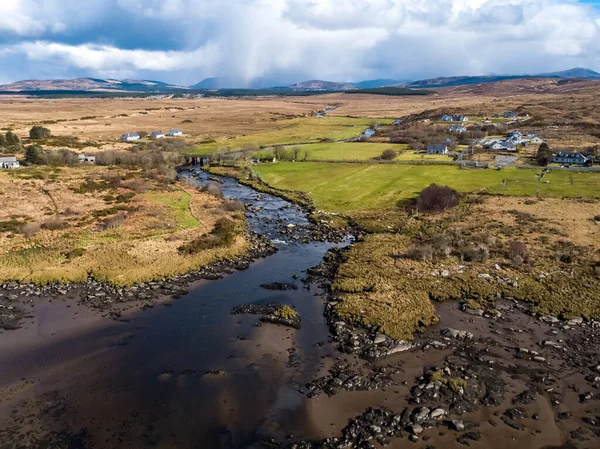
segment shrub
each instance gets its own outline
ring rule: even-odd
[[[244,211],[245,210],[245,206],[243,202],[238,200],[230,200],[232,201],[227,201],[223,204],[223,208],[225,211],[234,212]]]
[[[30,164],[39,164],[43,163],[43,149],[36,145],[31,145],[26,148],[25,156],[25,160]]]
[[[420,261],[428,261],[432,259],[433,255],[433,247],[429,244],[412,244],[408,250],[407,255],[410,259]]]
[[[227,218],[220,218],[216,223],[214,228],[211,233],[212,234],[218,236],[224,243],[229,245],[234,241],[237,234],[235,222]]]
[[[538,149],[536,156],[537,161],[540,166],[546,166],[550,163],[551,163],[553,158],[553,154],[546,142],[542,143]]]
[[[36,234],[36,233],[40,231],[41,227],[39,223],[25,223],[21,228],[21,233],[27,238],[29,238]]]
[[[102,228],[105,230],[113,229],[118,227],[124,223],[126,217],[122,214],[121,214],[113,216],[105,218],[102,223]]]
[[[82,256],[85,254],[85,250],[82,248],[75,248],[65,254],[65,257],[69,260],[71,260]]]
[[[508,257],[513,263],[517,267],[521,266],[525,263],[529,263],[529,254],[526,246],[524,242],[518,241],[512,241],[509,245]]]
[[[421,191],[418,197],[416,203],[417,210],[420,212],[435,213],[439,213],[458,205],[460,196],[457,191],[447,186],[440,186],[433,184]]]
[[[30,139],[36,140],[41,139],[45,139],[49,138],[51,134],[49,129],[46,128],[41,126],[34,126],[29,130],[29,135]]]
[[[208,194],[217,198],[223,198],[223,194],[220,187],[219,183],[212,181],[208,181],[201,189],[201,191],[208,193]]]
[[[218,220],[210,234],[203,235],[189,243],[183,245],[178,248],[179,254],[190,255],[195,254],[203,250],[211,249],[231,244],[235,239],[237,232],[236,225],[233,221],[223,217],[222,219]]]
[[[44,229],[51,230],[59,230],[63,229],[67,227],[67,224],[64,220],[60,219],[53,219],[43,223],[41,227]]]
[[[392,160],[396,158],[397,157],[397,153],[395,150],[391,149],[387,149],[382,152],[381,159],[386,160]]]

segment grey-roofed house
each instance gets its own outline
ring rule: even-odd
[[[20,167],[20,165],[15,156],[1,156],[0,159],[0,168],[5,169],[15,169]]]
[[[125,133],[127,134],[123,134],[120,138],[120,140],[125,141],[133,141],[140,140],[140,136],[136,133]]]
[[[565,164],[584,165],[589,162],[591,162],[593,158],[590,156],[586,156],[579,152],[565,152],[561,151],[554,156],[553,161],[555,163]]]
[[[179,129],[172,129],[168,131],[167,135],[170,136],[174,137],[183,136],[183,132]]]
[[[448,154],[449,150],[448,151],[448,146],[445,144],[428,144],[426,150],[427,154]]]
[[[467,131],[467,128],[460,124],[454,124],[450,126],[448,131],[454,133],[463,133]]]
[[[512,111],[507,111],[509,112],[504,112],[503,117],[509,119],[514,119],[518,118],[518,114],[517,113]]]
[[[150,139],[160,139],[165,137],[165,134],[161,131],[153,131],[150,135]]]
[[[83,154],[78,154],[78,159],[80,163],[82,163],[95,164],[96,160],[96,157]]]

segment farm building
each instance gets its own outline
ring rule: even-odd
[[[468,121],[468,117],[464,116],[456,115],[443,115],[441,119],[442,121],[446,121],[463,122]]]
[[[135,141],[140,139],[140,136],[136,133],[125,133],[127,134],[123,134],[120,138],[120,140],[125,141]]]
[[[454,124],[450,126],[448,131],[452,133],[463,133],[467,131],[467,128],[462,125],[458,124]]]
[[[150,134],[150,139],[160,139],[165,137],[165,134],[161,131],[155,131]]]
[[[78,159],[80,163],[82,163],[95,164],[96,160],[96,157],[83,154],[78,154]]]
[[[449,150],[448,151],[448,146],[444,144],[428,144],[426,150],[427,154],[448,154]]]
[[[21,167],[15,156],[3,156],[5,157],[0,157],[0,168],[5,169],[13,169]]]
[[[590,156],[586,156],[579,152],[563,152],[561,151],[554,156],[553,161],[555,163],[565,164],[584,165],[592,161],[593,158]]]
[[[534,135],[534,136],[530,138],[530,143],[537,144],[545,143],[544,142],[544,140],[539,137]]]
[[[183,132],[179,129],[172,129],[168,131],[167,135],[169,136],[176,137],[183,136]]]
[[[503,117],[507,119],[514,119],[518,118],[518,114],[517,113],[512,111],[507,111],[509,112],[504,112]]]

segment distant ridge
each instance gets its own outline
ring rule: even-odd
[[[418,81],[408,84],[408,87],[417,88],[449,87],[476,84],[491,83],[501,81],[518,79],[539,78],[549,78],[570,79],[574,78],[583,79],[595,79],[600,80],[600,73],[594,71],[590,69],[582,68],[575,68],[564,71],[530,75],[505,75],[483,76],[467,76],[443,77]]]
[[[7,92],[59,91],[100,92],[158,92],[179,91],[188,89],[184,87],[171,85],[160,81],[144,80],[133,80],[129,79],[123,80],[91,78],[79,78],[75,79],[35,80],[26,80],[4,85],[0,85],[0,91]]]

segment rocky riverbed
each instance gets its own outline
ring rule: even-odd
[[[396,341],[372,328],[356,328],[338,317],[333,306],[339,299],[329,288],[345,250],[314,242],[335,236],[317,228],[292,204],[257,193],[228,179],[216,178],[225,192],[245,203],[255,249],[247,258],[218,264],[188,275],[127,289],[116,289],[91,280],[87,284],[38,286],[11,283],[0,286],[0,328],[11,329],[25,322],[34,341],[15,349],[6,344],[0,356],[0,448],[51,447],[92,448],[133,447],[282,448],[433,448],[462,447],[501,449],[600,448],[600,323],[573,316],[568,320],[532,315],[516,301],[498,300],[488,311],[472,310],[466,304],[446,303],[436,305],[440,323],[425,330],[412,341]],[[42,317],[32,316],[31,305],[39,296],[55,301],[70,298],[74,308],[97,310],[115,320],[104,320],[111,325],[82,334],[53,336]],[[283,304],[297,311],[302,322],[281,322]],[[122,305],[135,304],[147,311],[122,313]],[[0,338],[12,335],[24,329],[0,333]],[[178,297],[177,301],[162,301],[167,297]]]

